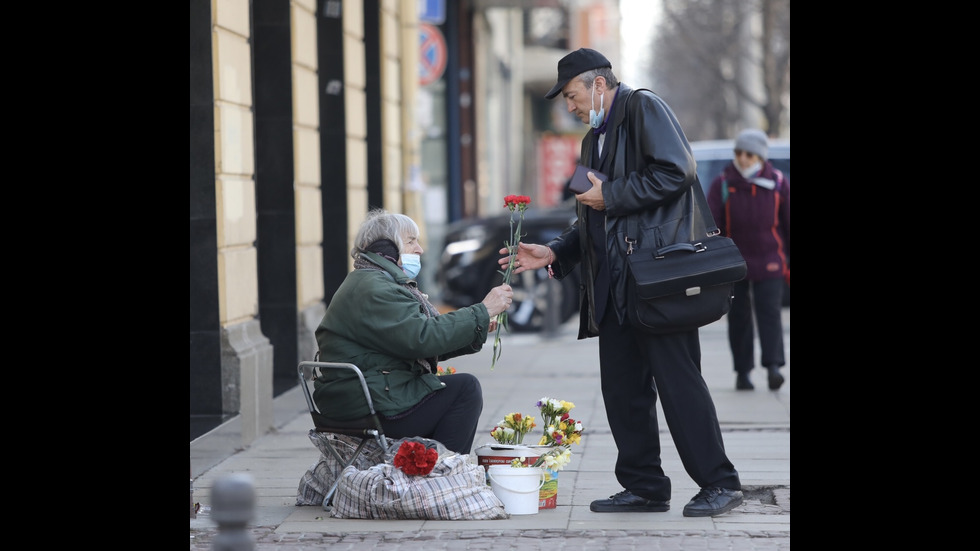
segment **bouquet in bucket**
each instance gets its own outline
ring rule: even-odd
[[[522,444],[524,436],[532,429],[537,426],[534,422],[535,418],[526,416],[520,413],[510,413],[505,416],[503,420],[499,421],[490,433],[496,442],[500,444],[515,445]]]
[[[576,406],[571,402],[547,397],[543,397],[536,404],[540,411],[543,421],[542,434],[538,445],[531,447],[544,450],[530,466],[543,468],[544,472],[544,479],[539,491],[539,507],[543,509],[555,508],[557,504],[558,482],[558,474],[571,460],[571,444],[581,442],[581,436],[584,430],[582,423],[572,418],[569,411]],[[518,458],[511,461],[511,467],[527,467],[525,458]]]
[[[535,404],[539,409],[543,420],[542,435],[536,447],[548,447],[547,451],[543,452],[530,467],[543,467],[552,471],[559,471],[567,465],[571,458],[571,444],[580,443],[584,428],[581,422],[571,418],[569,411],[575,407],[574,403],[547,397],[543,397]],[[526,467],[526,457],[522,457],[511,460],[511,467]],[[531,419],[532,423],[528,430],[534,426],[533,419],[522,415],[521,419]],[[518,412],[509,416],[521,416]]]
[[[563,446],[561,447],[554,447],[541,455],[538,458],[533,464],[527,466],[527,458],[523,456],[515,458],[511,460],[511,467],[543,467],[552,471],[560,471],[571,461],[571,452],[569,448]]]
[[[575,407],[574,403],[546,397],[542,397],[536,404],[540,411],[544,421],[543,430],[544,434],[539,441],[539,445],[559,446],[567,446],[571,444],[580,442],[583,427],[581,423],[570,417],[569,411]]]

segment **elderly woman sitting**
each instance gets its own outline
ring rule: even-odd
[[[478,379],[470,373],[436,376],[439,361],[480,351],[493,327],[490,319],[509,308],[513,295],[511,287],[505,284],[491,289],[482,302],[441,315],[419,289],[416,281],[423,249],[419,242],[419,227],[409,216],[378,210],[371,211],[357,233],[351,253],[355,269],[349,273],[334,295],[316,332],[320,361],[353,363],[362,370],[387,437],[398,439],[414,436],[435,439],[459,454],[470,454],[483,404],[482,389]],[[362,400],[357,400],[360,390],[359,381],[348,379],[317,381],[313,398],[326,416],[342,419],[353,419],[369,414]]]

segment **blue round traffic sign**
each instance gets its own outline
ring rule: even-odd
[[[420,85],[425,86],[433,83],[442,77],[446,67],[447,59],[447,48],[445,38],[437,27],[424,23],[420,23]]]

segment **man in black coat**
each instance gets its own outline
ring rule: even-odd
[[[558,81],[545,97],[551,99],[562,93],[567,109],[590,127],[581,144],[581,164],[608,175],[606,182],[589,173],[593,188],[576,196],[578,220],[546,245],[520,243],[514,273],[547,267],[552,276],[560,279],[581,264],[584,293],[581,298],[579,339],[598,336],[602,390],[607,417],[619,452],[614,473],[625,490],[590,504],[593,512],[667,512],[672,486],[662,467],[656,404],[659,395],[667,424],[686,471],[701,489],[684,507],[684,517],[714,516],[728,512],[743,502],[739,475],[726,454],[715,407],[700,368],[701,355],[698,329],[666,334],[649,334],[631,323],[628,314],[628,271],[626,257],[631,248],[667,237],[673,242],[690,240],[706,230],[691,187],[700,186],[687,137],[666,102],[648,90],[635,90],[618,81],[607,58],[595,50],[582,48],[563,57],[558,64]],[[499,262],[504,267],[510,258],[505,247]],[[628,227],[638,228],[639,235],[629,235]]]

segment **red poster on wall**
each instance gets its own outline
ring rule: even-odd
[[[555,206],[561,202],[564,189],[578,162],[581,139],[581,135],[567,135],[545,134],[538,140],[538,193],[539,197],[538,206],[544,207]]]

